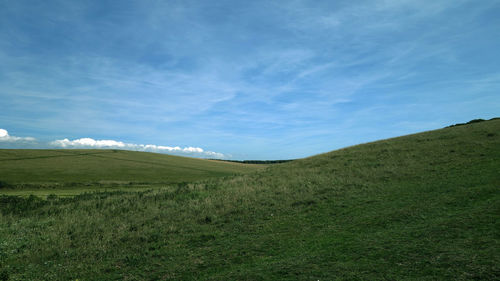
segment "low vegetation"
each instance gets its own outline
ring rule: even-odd
[[[424,280],[500,280],[500,134],[500,120],[492,120],[365,144],[286,163],[272,165],[252,173],[223,178],[211,178],[189,183],[174,183],[158,191],[89,193],[67,198],[53,196],[43,199],[34,196],[26,197],[0,196],[0,277],[6,280]]]
[[[290,159],[292,160],[244,160],[240,161],[236,160],[226,160],[216,159],[214,160],[222,161],[238,163],[249,164],[276,164],[289,162],[294,160]]]

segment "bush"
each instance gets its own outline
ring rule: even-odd
[[[470,121],[465,124],[470,124],[477,123],[485,121],[484,119],[474,119]]]
[[[477,123],[482,122],[487,120],[481,119],[474,119],[466,123],[459,123],[445,127],[447,128],[461,126],[467,125],[475,123]]]
[[[2,270],[1,272],[0,270],[0,281],[5,281],[9,280],[9,275],[7,271],[6,270]]]

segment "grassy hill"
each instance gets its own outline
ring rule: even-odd
[[[74,150],[62,149],[56,150],[0,149],[0,180],[4,188],[0,188],[0,194],[25,194],[29,193],[42,194],[49,192],[59,194],[70,191],[74,194],[105,187],[136,188],[184,182],[190,182],[213,177],[221,177],[253,171],[262,168],[262,166],[250,165],[184,157],[153,153],[118,150]]]
[[[173,185],[163,190],[129,193],[124,192],[85,194],[71,198],[0,197],[0,277],[12,280],[374,280],[500,280],[500,120],[492,120],[364,144],[278,165],[252,173],[223,179],[209,179],[195,183]]]

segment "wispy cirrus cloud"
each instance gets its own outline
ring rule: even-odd
[[[269,1],[226,1],[215,3],[208,1],[128,1],[124,3],[109,1],[45,1],[39,4],[25,0],[7,2],[0,10],[0,82],[1,125],[22,129],[38,139],[77,139],[81,136],[90,136],[98,140],[121,140],[130,144],[169,142],[201,147],[234,155],[247,153],[249,159],[296,158],[348,145],[407,132],[405,125],[392,128],[393,124],[420,124],[418,130],[433,129],[436,123],[445,125],[480,117],[486,118],[498,115],[498,77],[500,56],[497,51],[500,2],[493,0],[476,1],[470,0],[365,0],[355,1],[295,0],[284,3]],[[367,138],[366,127],[385,133]],[[363,114],[373,108],[385,108],[375,116]],[[462,101],[475,105],[457,111]],[[412,104],[421,104],[417,111]]]

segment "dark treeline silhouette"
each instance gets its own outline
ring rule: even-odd
[[[470,124],[477,123],[485,121],[488,121],[484,119],[474,119],[466,123],[459,123],[445,127],[448,128],[453,127],[466,125]],[[500,117],[497,117],[490,119],[490,121],[493,120],[500,119]]]
[[[223,161],[227,162],[231,162],[247,164],[276,164],[283,163],[291,161],[295,160],[294,159],[284,160],[240,160],[234,160],[216,159],[209,159],[212,160]]]

